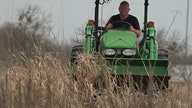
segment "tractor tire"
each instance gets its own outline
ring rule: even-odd
[[[164,49],[159,49],[158,52],[158,59],[168,59],[168,50]]]

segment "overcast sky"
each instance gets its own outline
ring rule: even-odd
[[[52,23],[54,27],[54,31],[55,37],[56,35],[59,40],[67,39],[76,37],[74,32],[79,28],[84,27],[88,19],[94,19],[94,9],[95,5],[94,4],[95,0],[0,0],[0,24],[3,24],[4,21],[10,21],[14,22],[16,19],[16,15],[18,14],[18,10],[22,9],[31,4],[35,6],[36,5],[38,5],[43,13],[51,15]],[[178,30],[182,34],[180,35],[185,36],[186,24],[186,12],[187,0],[149,0],[149,5],[148,20],[152,20],[155,22],[155,26],[157,29],[164,28],[167,30],[173,20],[174,16],[176,16],[173,24],[170,29],[169,34],[171,34],[174,30]],[[105,22],[112,16],[110,15],[116,14],[118,13],[118,9],[119,3],[123,0],[113,0],[109,3],[105,4],[100,8],[101,14],[99,19],[104,21]],[[130,3],[130,7],[131,9],[130,14],[137,16],[138,19],[140,23],[141,28],[143,28],[144,12],[144,0],[126,0]],[[190,10],[189,23],[189,40],[191,43],[192,39],[192,25],[192,15],[191,8],[192,4],[191,0],[190,1],[190,7],[189,12]]]

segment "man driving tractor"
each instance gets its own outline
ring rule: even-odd
[[[138,37],[140,36],[141,32],[139,23],[136,17],[132,15],[129,14],[130,9],[129,4],[127,1],[123,1],[120,3],[119,10],[119,14],[115,15],[112,16],[109,20],[106,25],[106,29],[119,28],[123,27],[121,26],[128,27],[127,29],[135,33],[137,36]],[[129,26],[126,25],[130,24],[129,25]],[[127,23],[129,24],[126,24]]]

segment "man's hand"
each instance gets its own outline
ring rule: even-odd
[[[135,34],[139,37],[141,33],[141,31],[136,29],[132,26],[130,26],[129,29],[130,31],[135,32]]]
[[[136,30],[132,27],[134,26],[130,26],[128,29],[133,32]]]
[[[108,30],[113,28],[113,26],[110,22],[106,27],[107,31]]]

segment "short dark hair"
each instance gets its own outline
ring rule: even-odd
[[[126,1],[122,1],[120,4],[120,6],[124,4],[127,4],[129,7],[129,3]]]

